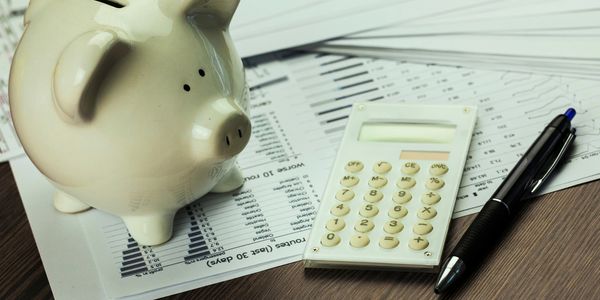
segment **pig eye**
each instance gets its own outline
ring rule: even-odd
[[[204,70],[203,69],[199,69],[198,72],[201,77],[204,77],[206,74]]]
[[[185,84],[184,83],[183,88],[186,92],[188,92],[192,89],[191,88],[188,84]]]

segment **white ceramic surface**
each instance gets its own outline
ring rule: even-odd
[[[85,210],[91,206],[119,216],[123,219],[133,237],[141,244],[154,245],[166,242],[172,234],[173,219],[177,210],[209,192],[225,192],[241,187],[243,179],[234,163],[235,157],[247,144],[250,134],[243,66],[233,47],[228,31],[229,22],[238,4],[237,0],[33,0],[25,14],[26,29],[13,60],[9,86],[11,111],[16,130],[27,153],[36,166],[58,188],[53,203],[58,210],[71,213]]]

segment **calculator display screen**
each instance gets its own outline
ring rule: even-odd
[[[435,124],[413,123],[376,122],[368,122],[362,124],[358,138],[359,141],[378,142],[418,143],[450,144],[454,138],[456,130],[456,125],[450,124]]]

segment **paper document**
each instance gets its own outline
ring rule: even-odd
[[[352,103],[363,101],[434,104],[469,104],[479,106],[479,116],[456,206],[455,217],[478,211],[520,156],[552,118],[571,106],[579,111],[574,123],[578,133],[575,146],[569,157],[569,162],[548,185],[547,192],[598,178],[600,167],[600,104],[595,100],[600,94],[600,88],[595,82],[561,77],[420,65],[373,59],[295,52],[282,52],[246,61],[248,78],[251,83],[253,135],[248,148],[243,151],[238,160],[246,178],[245,187],[233,193],[211,194],[178,212],[173,240],[158,247],[142,247],[132,240],[119,219],[95,209],[74,216],[59,214],[51,208],[52,188],[29,163],[18,161],[11,164],[55,295],[83,295],[76,282],[58,280],[62,278],[77,278],[77,257],[93,258],[94,265],[87,264],[86,272],[97,272],[100,298],[141,298],[162,296],[233,278],[299,259],[317,203],[332,164]],[[79,218],[79,227],[63,227],[61,233],[52,233],[39,218],[61,222]],[[77,244],[77,249],[57,242],[48,236],[59,235],[70,230],[69,242]],[[65,255],[74,259],[66,264],[53,263]]]
[[[281,61],[288,66],[290,76],[300,87],[306,100],[290,106],[300,120],[313,118],[310,122],[302,123],[308,133],[326,135],[319,139],[308,136],[304,137],[307,144],[316,145],[312,153],[318,153],[322,149],[338,148],[352,103],[360,101],[375,101],[432,104],[469,104],[479,106],[479,116],[456,205],[455,217],[477,212],[524,152],[553,117],[564,112],[569,107],[574,107],[579,113],[573,122],[579,133],[567,166],[546,187],[545,192],[600,178],[600,102],[596,101],[600,94],[600,88],[595,81],[560,76],[474,70],[457,67],[452,68],[347,56],[299,53]],[[326,174],[333,160],[333,156],[320,155],[318,164]]]
[[[0,162],[5,161],[14,157],[22,154],[23,150],[19,142],[12,124],[8,99],[8,87],[10,67],[14,51],[22,33],[22,27],[23,9],[13,9],[9,2],[0,2]]]
[[[486,4],[495,1],[489,0],[450,0],[441,2],[433,0],[420,1],[412,0],[393,1],[389,0],[366,1],[350,0],[331,0],[315,2],[307,0],[294,4],[290,4],[287,10],[279,5],[272,5],[271,1],[263,2],[242,2],[231,24],[231,33],[241,57],[248,57],[269,52],[323,41],[367,30],[374,29],[404,21],[435,16],[443,13]],[[271,12],[271,6],[281,14],[275,14]],[[264,17],[248,17],[257,14]]]
[[[341,54],[402,60],[421,63],[435,63],[447,65],[459,65],[474,68],[557,74],[593,79],[600,78],[600,55],[594,50],[599,48],[600,25],[598,21],[600,4],[594,1],[580,0],[556,0],[548,1],[528,0],[522,1],[507,0],[490,3],[483,1],[473,7],[450,11],[430,17],[424,16],[418,19],[403,21],[392,25],[360,32],[312,46],[312,50]]]

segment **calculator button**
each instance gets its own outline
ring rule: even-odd
[[[340,201],[348,201],[353,199],[355,195],[355,194],[352,190],[346,189],[342,189],[337,191],[335,198]]]
[[[404,174],[413,175],[419,172],[420,170],[420,166],[415,162],[407,162],[402,165],[401,172]]]
[[[364,233],[371,231],[374,227],[374,224],[371,220],[367,219],[361,219],[355,224],[354,229],[359,232]]]
[[[327,247],[331,247],[335,246],[340,243],[341,239],[340,236],[334,233],[326,233],[321,239],[321,243],[322,245]]]
[[[390,163],[384,161],[380,161],[376,163],[375,163],[373,167],[373,171],[379,174],[384,174],[388,173],[391,169],[392,167]]]
[[[370,190],[364,195],[364,200],[373,203],[378,202],[383,198],[383,194],[381,191],[374,189]]]
[[[413,226],[413,232],[420,235],[424,235],[429,233],[433,230],[433,226],[430,223],[426,222],[419,222]]]
[[[400,205],[396,205],[389,210],[388,215],[389,216],[396,219],[401,218],[407,215],[408,211],[405,207]]]
[[[367,204],[363,205],[359,212],[360,215],[364,217],[372,217],[378,214],[379,210],[378,207],[372,204]]]
[[[332,207],[330,211],[332,215],[340,217],[345,215],[349,213],[350,209],[348,205],[342,203]]]
[[[409,247],[414,250],[422,250],[428,247],[429,243],[425,238],[418,236],[411,238],[409,242]]]
[[[392,236],[385,236],[381,238],[379,242],[380,247],[387,249],[391,249],[397,247],[399,243],[398,239],[396,237]]]
[[[397,186],[402,189],[408,189],[413,187],[416,183],[415,179],[411,177],[407,176],[402,176],[397,182]]]
[[[438,177],[431,177],[427,179],[425,183],[426,188],[427,188],[431,190],[437,190],[443,187],[445,183],[444,180]]]
[[[441,199],[440,195],[438,193],[431,191],[428,192],[423,194],[421,198],[422,203],[426,204],[427,205],[432,205],[438,203]]]
[[[341,230],[345,227],[345,223],[343,219],[337,218],[333,218],[335,219],[331,219],[327,222],[326,227],[328,230],[336,232]]]
[[[398,190],[392,197],[393,201],[399,204],[403,204],[408,202],[412,199],[412,195],[409,191],[403,190]]]
[[[437,212],[434,207],[429,206],[425,206],[427,207],[423,207],[418,211],[417,215],[420,219],[427,220],[434,218],[437,214]]]
[[[402,231],[402,230],[404,226],[403,224],[396,220],[391,220],[387,222],[386,222],[384,226],[384,231],[387,233],[394,234],[399,232]]]
[[[354,160],[348,162],[345,167],[345,170],[352,173],[356,173],[361,171],[364,167],[363,163],[359,161]]]
[[[385,177],[376,175],[372,177],[369,182],[369,186],[374,188],[378,188],[382,187],[386,185],[388,181]]]
[[[356,248],[360,248],[364,247],[368,245],[370,241],[368,235],[361,233],[360,233],[351,237],[350,241],[350,245]]]
[[[346,187],[352,187],[358,184],[359,180],[359,178],[355,176],[351,175],[345,175],[347,176],[343,176],[340,182],[340,184]]]
[[[431,175],[438,176],[445,174],[448,172],[448,166],[442,163],[436,163],[431,165],[429,171]]]

